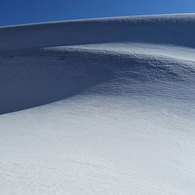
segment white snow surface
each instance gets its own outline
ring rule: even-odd
[[[195,195],[195,189],[195,35],[195,14],[143,16],[97,19],[3,27],[0,28],[0,161],[0,195],[63,195],[82,194],[115,195]]]

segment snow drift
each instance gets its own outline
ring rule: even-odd
[[[62,22],[47,23],[30,25],[19,26],[1,27],[0,30],[0,39],[1,45],[0,50],[35,48],[51,46],[72,45],[96,43],[109,42],[116,42],[131,41],[136,42],[159,43],[176,44],[186,46],[195,46],[195,40],[194,36],[195,31],[194,26],[195,14],[187,14],[185,15],[177,15],[145,16],[124,17],[118,18],[101,19],[81,20]]]
[[[2,27],[0,29],[0,114],[5,114],[0,116],[0,172],[0,193],[5,194],[106,194],[194,194],[195,190],[193,183],[194,179],[195,163],[194,120],[195,112],[195,14],[143,16],[83,20]]]

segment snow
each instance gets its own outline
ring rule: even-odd
[[[143,16],[71,21],[65,22],[4,27],[0,27],[0,92],[0,194],[4,195],[11,194],[52,194],[138,194],[179,195],[195,193],[195,134],[194,130],[195,124],[195,40],[193,35],[195,18],[195,14],[177,15]]]

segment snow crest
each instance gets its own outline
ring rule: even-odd
[[[162,194],[194,194],[195,166],[195,144],[194,140],[195,112],[195,14],[184,14],[181,15],[141,16],[85,20],[0,27],[0,135],[0,194],[98,194]]]

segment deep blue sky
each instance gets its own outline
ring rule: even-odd
[[[103,17],[120,16],[136,15],[153,14],[176,13],[190,13],[195,12],[195,0],[0,0],[0,26],[7,25],[17,24],[32,23],[50,21],[63,20],[85,18]]]

